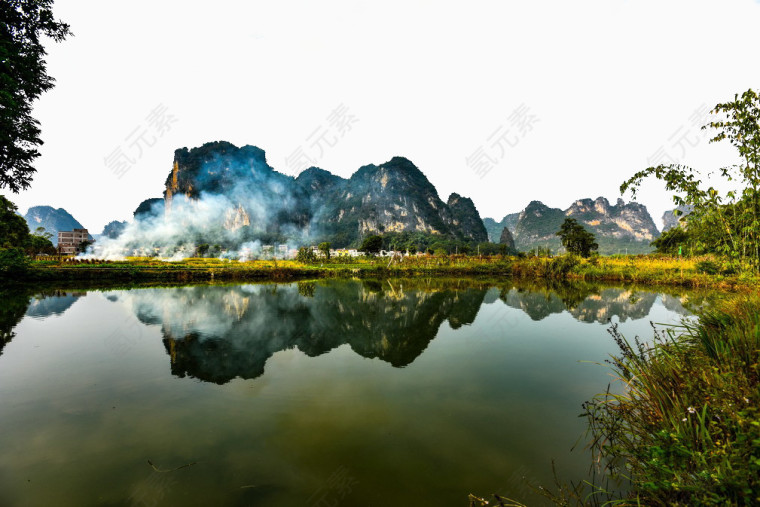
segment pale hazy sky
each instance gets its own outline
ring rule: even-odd
[[[278,171],[294,174],[306,156],[335,174],[347,177],[362,165],[384,162],[397,155],[408,157],[429,177],[444,201],[452,191],[472,198],[483,217],[496,217],[520,210],[532,199],[565,209],[576,198],[604,196],[615,201],[620,183],[636,171],[670,159],[707,170],[732,161],[730,148],[708,143],[697,127],[706,109],[760,83],[759,48],[760,4],[755,0],[686,1],[650,0],[451,2],[436,1],[246,2],[55,0],[55,15],[70,24],[76,37],[49,47],[48,68],[58,85],[38,102],[34,113],[42,124],[44,144],[31,190],[10,197],[24,213],[30,205],[63,207],[94,233],[113,219],[127,219],[142,199],[160,196],[176,149],[218,140],[264,148],[268,161]],[[658,183],[651,183],[640,196],[660,228],[661,213],[672,205]]]

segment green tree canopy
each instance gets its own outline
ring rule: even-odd
[[[686,247],[690,240],[689,235],[683,227],[674,227],[664,232],[650,244],[656,248],[657,252],[675,255],[679,253],[679,248]]]
[[[40,254],[53,255],[57,252],[49,238],[35,234],[30,235],[26,244],[25,251],[27,255],[32,256]]]
[[[318,250],[323,254],[326,259],[330,259],[330,252],[331,244],[328,242],[323,242],[318,244]]]
[[[365,238],[362,243],[359,250],[366,253],[378,253],[382,249],[383,243],[383,237],[376,235],[370,235]]]
[[[30,234],[28,226],[24,218],[17,214],[17,206],[3,196],[0,196],[0,247],[4,248],[19,247],[23,247],[28,243]]]
[[[676,205],[691,205],[694,209],[686,218],[687,239],[690,249],[701,252],[711,252],[723,255],[734,261],[747,264],[756,270],[760,269],[760,184],[760,96],[750,88],[740,96],[736,94],[733,101],[717,104],[711,112],[716,119],[701,128],[711,128],[716,132],[709,142],[728,141],[738,152],[740,163],[721,167],[720,172],[724,178],[738,183],[739,188],[721,194],[714,186],[703,187],[701,174],[693,168],[678,164],[659,165],[639,171],[621,185],[621,194],[630,191],[634,197],[638,188],[644,179],[652,176],[664,182],[666,190],[673,192],[673,200]]]
[[[67,24],[55,20],[52,11],[52,0],[3,0],[0,4],[0,188],[6,188],[15,193],[29,187],[35,170],[31,163],[39,156],[37,147],[43,144],[38,121],[32,117],[32,104],[40,95],[53,87],[54,79],[48,75],[44,58],[46,53],[41,41],[42,36],[46,36],[57,42],[64,40],[71,33]]]
[[[569,253],[573,253],[585,257],[589,257],[593,251],[598,250],[598,245],[595,240],[595,236],[587,230],[573,218],[566,218],[560,228],[556,235],[560,237],[562,245],[566,248]]]

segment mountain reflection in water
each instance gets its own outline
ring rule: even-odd
[[[407,366],[423,353],[445,321],[454,329],[473,323],[481,306],[499,301],[526,314],[535,322],[566,311],[579,321],[605,323],[614,317],[621,320],[645,318],[649,313],[659,294],[635,289],[601,287],[585,284],[515,285],[511,282],[500,287],[471,281],[413,280],[387,280],[383,281],[329,281],[227,286],[191,286],[171,288],[149,288],[105,293],[108,300],[129,306],[142,323],[161,327],[173,375],[223,384],[237,377],[250,379],[262,376],[267,361],[275,352],[296,348],[312,358],[346,344],[361,357],[379,359],[397,367]],[[87,292],[49,291],[32,295],[22,290],[3,292],[6,303],[0,311],[0,351],[13,337],[12,329],[24,315],[39,318],[62,314]],[[703,298],[685,294],[660,294],[666,309],[686,316],[701,303]]]
[[[345,505],[462,505],[469,492],[494,492],[523,500],[529,505],[543,505],[526,488],[523,476],[538,484],[551,484],[551,464],[556,457],[559,476],[576,482],[587,478],[589,458],[582,450],[568,451],[586,428],[577,415],[583,402],[609,382],[607,370],[596,366],[617,349],[605,331],[609,320],[624,321],[623,332],[650,336],[649,320],[674,323],[714,295],[674,290],[668,295],[651,291],[584,284],[545,285],[518,281],[419,280],[328,280],[282,284],[212,285],[84,291],[43,290],[38,287],[0,288],[0,390],[4,401],[0,414],[0,505],[134,505],[150,491],[144,504],[305,506],[338,469],[355,479]],[[156,477],[174,480],[170,489],[152,490]]]
[[[345,344],[362,357],[379,359],[397,367],[407,366],[423,353],[445,321],[455,329],[474,321],[482,304],[500,300],[510,307],[521,310],[536,321],[566,311],[579,321],[607,323],[613,316],[622,321],[647,317],[657,297],[655,293],[613,288],[562,286],[537,291],[510,287],[499,288],[473,283],[446,284],[433,282],[423,283],[407,281],[361,282],[302,282],[286,285],[203,286],[121,292],[113,297],[130,306],[141,322],[152,325],[160,325],[173,374],[223,384],[237,377],[251,379],[263,375],[267,360],[278,351],[296,348],[313,358]],[[689,297],[667,296],[670,309],[684,315],[689,313],[684,306]]]

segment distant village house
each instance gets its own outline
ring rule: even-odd
[[[80,244],[86,241],[91,242],[90,236],[87,229],[73,229],[73,231],[58,231],[58,247],[59,253],[64,255],[77,254]]]

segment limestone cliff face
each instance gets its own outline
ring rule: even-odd
[[[320,224],[327,233],[350,237],[355,239],[365,235],[389,232],[420,232],[447,235],[450,231],[445,222],[451,222],[450,210],[440,199],[434,187],[414,164],[402,157],[396,157],[382,165],[368,165],[361,168],[342,184],[335,187],[332,193],[324,198]]]
[[[472,200],[454,193],[449,196],[447,203],[451,216],[451,222],[447,224],[460,234],[463,238],[479,242],[486,242],[488,239],[488,235],[482,220]]]
[[[268,164],[263,150],[252,146],[237,147],[227,142],[214,142],[189,150],[185,148],[176,151],[172,169],[165,182],[164,199],[166,213],[171,213],[177,199],[196,201],[203,196],[223,196],[215,201],[225,205],[219,225],[230,231],[257,231],[274,234],[298,236],[302,240],[326,239],[336,246],[345,246],[358,242],[364,235],[391,232],[423,232],[485,242],[487,236],[482,221],[471,200],[453,193],[447,204],[440,199],[434,186],[412,162],[402,157],[396,157],[378,166],[372,164],[362,167],[347,180],[315,167],[305,170],[296,178],[279,173]]]
[[[515,230],[519,217],[520,213],[512,213],[503,217],[503,219],[498,222],[492,218],[483,218],[483,222],[488,234],[489,241],[495,243],[499,242],[502,232],[505,227],[508,228],[510,233],[514,236]]]
[[[390,232],[416,232],[444,235],[462,239],[485,241],[486,235],[480,217],[471,200],[453,193],[447,204],[440,199],[435,188],[418,168],[406,158],[396,157],[378,166],[373,164],[362,167],[347,180],[330,182],[329,190],[315,213],[316,224],[313,228],[343,243],[355,241],[368,234],[380,234]]]
[[[227,209],[225,213],[225,220],[223,225],[225,229],[233,231],[237,230],[245,226],[250,226],[250,217],[241,203],[236,208]]]
[[[603,236],[615,238],[629,238],[639,241],[646,241],[650,242],[658,236],[658,231],[645,206],[635,202],[625,203],[622,199],[618,199],[615,205],[611,205],[604,197],[600,197],[595,200],[585,199],[575,201],[565,212],[566,216],[574,218],[580,222],[600,232]]]
[[[537,246],[547,246],[552,247],[559,244],[556,234],[565,218],[562,210],[555,208],[550,208],[539,201],[531,201],[525,209],[520,212],[515,229],[515,241],[518,248],[523,249],[528,249]]]
[[[115,239],[119,237],[122,233],[126,227],[128,223],[125,221],[110,221],[104,228],[100,235],[111,239]]]
[[[220,141],[205,144],[201,147],[190,149],[184,148],[176,150],[172,168],[165,181],[164,200],[166,213],[171,214],[178,198],[191,202],[198,201],[202,195],[210,198],[215,206],[221,206],[218,224],[213,224],[234,232],[246,226],[250,231],[276,233],[283,227],[303,228],[308,222],[308,214],[304,208],[306,204],[294,201],[294,179],[276,171],[267,163],[264,151],[254,146],[237,147],[228,142]]]
[[[677,208],[664,212],[662,218],[663,227],[662,231],[664,232],[677,226],[685,227],[685,223],[682,220],[694,209],[690,206],[678,206]]]
[[[560,242],[556,234],[565,218],[574,218],[596,236],[601,253],[613,253],[626,251],[630,253],[638,253],[652,251],[649,243],[659,235],[656,227],[645,206],[634,202],[626,203],[620,198],[613,206],[604,196],[596,199],[579,199],[564,211],[558,208],[551,208],[538,201],[533,201],[517,215],[513,232],[516,247],[521,250],[527,250],[537,247],[548,247],[556,250],[560,248]],[[486,218],[485,223],[493,227],[500,223]],[[502,223],[516,215],[512,214],[505,217]]]
[[[150,198],[141,202],[137,207],[133,213],[135,220],[142,220],[152,216],[160,216],[164,211],[165,201],[161,198]]]
[[[510,250],[515,250],[515,243],[512,235],[510,231],[507,227],[503,227],[499,240],[499,243],[507,246]]]

